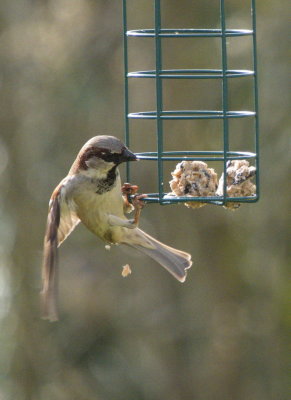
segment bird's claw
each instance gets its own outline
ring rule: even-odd
[[[127,200],[130,204],[132,203],[131,196],[136,195],[139,187],[136,185],[132,185],[129,183],[124,183],[121,189],[123,195],[126,196]]]
[[[145,206],[145,202],[142,200],[147,196],[144,194],[140,194],[142,195],[135,195],[132,200],[132,204],[134,208],[135,212],[134,219],[134,223],[137,227],[139,223],[139,220],[142,208]]]
[[[133,205],[135,209],[140,209],[144,208],[145,204],[144,199],[148,196],[145,194],[136,194],[131,200]]]
[[[124,183],[124,184],[121,189],[122,193],[125,197],[128,204],[130,204],[134,207],[135,213],[134,219],[132,220],[132,224],[138,226],[141,210],[145,205],[144,198],[147,196],[144,194],[137,194],[138,189],[138,185],[132,185],[129,183]]]

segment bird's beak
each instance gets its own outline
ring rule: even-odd
[[[123,162],[130,161],[137,161],[137,158],[135,154],[131,152],[128,148],[125,148],[122,153],[122,160]]]

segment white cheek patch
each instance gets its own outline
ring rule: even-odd
[[[81,172],[82,174],[91,178],[95,178],[102,179],[106,178],[107,176],[108,171],[112,169],[115,165],[115,164],[110,162],[106,162],[103,160],[97,157],[91,157],[89,160],[85,161],[86,164],[88,168],[87,170]]]
[[[89,160],[85,161],[86,164],[88,168],[99,169],[104,169],[106,163],[101,159],[97,157],[91,157]]]

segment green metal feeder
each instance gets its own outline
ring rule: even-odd
[[[156,128],[156,145],[153,151],[138,153],[139,158],[146,162],[156,162],[157,175],[155,193],[147,193],[146,201],[163,204],[194,201],[223,205],[229,202],[256,202],[259,198],[259,140],[258,95],[256,40],[256,15],[255,0],[250,0],[249,8],[252,25],[251,29],[227,29],[226,24],[226,6],[227,0],[219,0],[219,15],[220,27],[216,29],[167,29],[162,26],[161,15],[167,4],[158,0],[151,0],[154,8],[154,28],[128,30],[128,0],[123,0],[124,53],[125,87],[125,143],[130,146],[132,139],[131,120],[154,120]],[[224,179],[223,195],[218,196],[196,197],[178,197],[168,196],[164,188],[164,164],[170,161],[197,160],[206,162],[213,161],[220,162],[226,177],[227,164],[228,160],[239,160],[241,159],[247,160],[256,167],[255,181],[256,185],[256,192],[253,196],[228,197],[226,187],[226,179]],[[163,82],[170,79],[197,80],[219,80],[221,84],[221,110],[199,110],[195,109],[179,110],[165,110],[164,103]],[[221,52],[221,67],[217,69],[164,69],[162,59],[163,49],[167,44],[164,38],[171,38],[175,41],[185,37],[190,41],[194,41],[198,38],[206,38],[205,43],[219,37]],[[190,120],[194,123],[198,120],[212,120],[222,120],[221,130],[215,134],[222,136],[222,148],[215,151],[207,149],[203,151],[164,151],[165,145],[165,121],[181,121]],[[150,79],[155,81],[155,110],[149,111],[130,112],[130,94],[129,83],[130,79]],[[128,53],[131,45],[132,38],[147,38],[155,43],[155,68],[150,70],[134,71],[129,71]],[[252,38],[252,69],[228,69],[228,39],[232,37],[238,41],[247,36]],[[253,151],[231,151],[229,143],[230,129],[230,120],[236,119],[240,121],[247,118],[252,120],[252,131]],[[252,82],[250,92],[253,102],[252,110],[229,110],[229,81],[235,79],[244,79],[248,77]],[[131,165],[127,165],[127,180],[130,181],[130,171]],[[182,7],[177,9],[177,13],[186,12]],[[137,0],[135,6],[139,5]]]

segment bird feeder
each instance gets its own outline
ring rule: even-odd
[[[156,177],[152,193],[147,194],[146,201],[163,204],[173,204],[181,202],[205,204],[209,203],[226,206],[230,204],[249,203],[256,202],[259,197],[259,143],[258,94],[256,40],[256,17],[255,0],[250,0],[248,5],[249,23],[248,30],[241,27],[229,28],[228,19],[228,0],[219,0],[213,1],[217,7],[216,26],[212,28],[187,28],[179,27],[169,28],[163,24],[163,14],[168,4],[159,0],[151,0],[153,11],[152,27],[138,27],[128,30],[128,26],[134,24],[136,19],[129,21],[130,1],[123,0],[124,54],[125,108],[125,143],[130,146],[134,135],[139,135],[131,129],[132,121],[155,120],[155,147],[149,152],[141,152],[137,154],[143,163],[156,163]],[[221,166],[222,179],[220,179],[218,190],[211,194],[195,196],[169,194],[169,190],[165,189],[170,177],[164,175],[165,163],[172,162],[180,163],[186,161],[202,163],[215,162]],[[206,80],[219,82],[219,88],[220,106],[214,109],[196,109],[191,108],[183,109],[168,109],[164,107],[165,102],[164,85],[167,80],[185,80],[189,81]],[[199,151],[195,149],[195,140],[193,140],[193,148],[174,151],[166,151],[168,136],[166,131],[169,121],[173,121],[177,124],[187,121],[194,126],[202,121],[220,120],[220,128],[211,134],[220,138],[221,147],[216,149],[208,148]],[[203,48],[200,44],[195,52],[207,51],[208,46],[214,39],[218,43],[220,55],[218,68],[186,68],[182,66],[178,68],[164,68],[163,53],[170,41],[178,41],[184,39],[183,44],[191,42],[191,47],[203,37]],[[140,110],[132,112],[131,107],[132,103],[131,99],[130,80],[153,80],[155,85],[155,108],[151,110]],[[153,69],[149,69],[134,71],[130,70],[129,54],[133,40],[142,40],[153,41],[155,65]],[[255,192],[232,195],[228,188],[228,181],[231,177],[229,171],[236,165],[249,165],[252,171],[249,175],[255,180]],[[248,36],[250,43],[248,50],[251,67],[246,69],[244,65],[239,68],[231,69],[229,60],[230,56],[229,40],[235,41],[235,47],[239,48],[239,42]],[[232,149],[230,137],[236,134],[237,124],[246,120],[250,121],[248,134],[252,138],[244,143],[242,138],[241,149]],[[251,100],[249,109],[233,108],[230,101],[230,85],[235,80],[240,80],[239,89],[235,96],[248,96]],[[192,2],[191,9],[186,10],[186,5],[177,8],[177,13],[195,13],[195,2]],[[130,181],[132,164],[127,166],[127,180]],[[233,185],[237,184],[239,180],[237,176],[232,178]],[[138,11],[139,0],[136,0],[134,5]],[[236,120],[235,129],[231,124]],[[236,8],[242,7],[236,4]],[[184,164],[179,164],[182,168]]]

